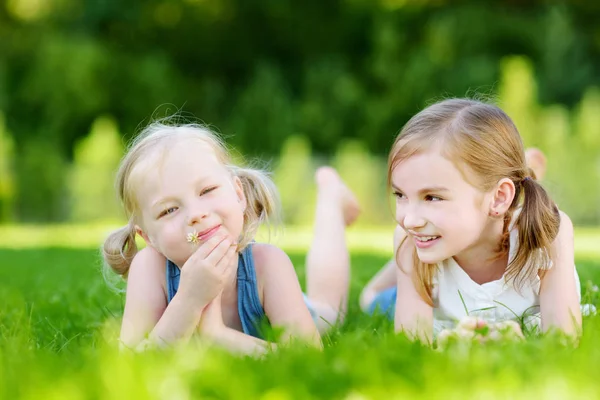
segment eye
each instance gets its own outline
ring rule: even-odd
[[[397,200],[400,200],[405,198],[405,195],[402,193],[397,191],[393,193]]]
[[[426,201],[430,201],[435,202],[444,200],[442,198],[434,195],[426,195],[425,198]]]
[[[200,192],[200,196],[207,194],[217,189],[219,187],[217,186],[211,186],[204,189]]]
[[[160,218],[164,216],[168,215],[176,211],[177,209],[177,207],[171,207],[161,211],[161,212],[158,216],[158,218]]]

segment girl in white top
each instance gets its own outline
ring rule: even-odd
[[[509,283],[505,274],[499,279],[480,284],[474,281],[461,267],[454,258],[449,258],[437,264],[438,268],[437,274],[433,278],[433,284],[432,297],[434,301],[433,317],[434,315],[433,329],[434,337],[444,329],[453,329],[457,321],[468,315],[478,317],[488,322],[498,322],[512,319],[521,322],[531,331],[538,331],[541,326],[540,297],[541,280],[538,274],[529,283],[517,289]],[[509,225],[508,265],[515,258],[519,243],[518,229],[514,227],[514,223]],[[579,301],[581,300],[579,277],[574,267],[575,287]],[[516,219],[520,210],[516,210],[513,223]]]
[[[574,265],[573,226],[568,216],[557,208],[526,163],[522,140],[512,120],[498,107],[472,100],[450,99],[430,106],[412,118],[404,127],[396,139],[389,156],[388,179],[396,199],[396,219],[398,226],[395,237],[397,272],[397,294],[395,312],[395,328],[413,338],[430,342],[435,330],[448,327],[468,312],[474,312],[493,320],[515,319],[528,311],[539,312],[542,330],[557,328],[569,334],[575,334],[581,327],[578,286]]]

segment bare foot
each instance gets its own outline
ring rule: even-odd
[[[326,166],[318,168],[315,174],[315,178],[320,192],[326,191],[333,192],[340,200],[343,211],[345,225],[348,226],[354,222],[361,212],[359,203],[352,191],[348,188],[334,168]]]
[[[537,148],[532,147],[525,150],[525,154],[527,166],[533,170],[536,176],[536,180],[543,180],[546,172],[546,166],[547,162],[544,154],[541,150]]]

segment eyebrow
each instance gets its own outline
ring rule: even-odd
[[[163,197],[165,198],[161,198],[151,204],[151,208],[153,209],[159,206],[164,206],[164,204],[174,201],[176,199],[173,197]]]
[[[434,186],[430,187],[426,187],[419,190],[418,194],[421,195],[427,193],[435,193],[450,192],[448,191],[450,190],[445,187],[441,186]],[[392,183],[392,188],[394,191],[403,192],[403,191],[394,185]]]
[[[151,206],[153,209],[158,206],[164,206],[164,204],[176,201],[178,199],[174,196],[165,196],[167,197],[160,198],[151,204]],[[196,181],[196,185],[202,186],[206,186],[208,182],[211,178],[204,175],[201,178]]]

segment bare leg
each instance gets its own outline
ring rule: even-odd
[[[546,158],[543,152],[537,148],[531,147],[533,148],[527,148],[525,152],[527,166],[531,168],[534,172],[537,180],[541,181],[544,177],[546,172],[547,162]]]
[[[313,240],[306,259],[307,294],[313,308],[317,315],[317,327],[322,334],[337,322],[343,320],[347,305],[350,277],[350,260],[345,237],[345,228],[355,220],[360,212],[358,203],[351,191],[343,182],[335,170],[329,167],[322,167],[317,170],[316,181],[318,187]]]

